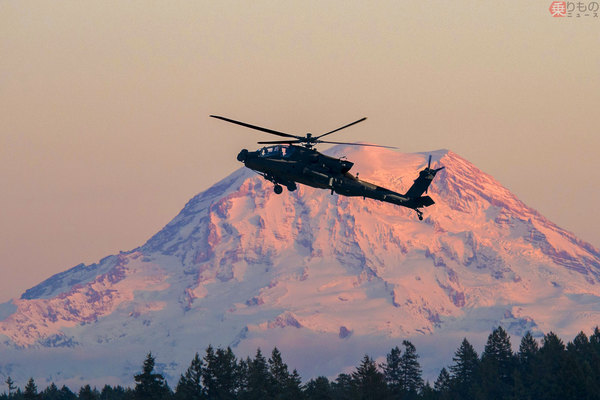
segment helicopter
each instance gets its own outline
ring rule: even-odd
[[[420,171],[413,184],[404,195],[357,178],[348,172],[355,164],[345,159],[331,157],[318,152],[314,147],[320,143],[391,148],[395,147],[370,144],[327,141],[321,138],[364,121],[365,117],[336,129],[318,136],[308,133],[304,137],[277,131],[211,114],[210,117],[274,135],[287,138],[283,140],[256,142],[260,144],[269,145],[255,151],[241,150],[236,159],[274,184],[274,192],[281,195],[284,185],[291,193],[297,189],[297,184],[303,184],[312,187],[331,190],[331,194],[335,193],[345,196],[360,196],[394,204],[412,209],[416,212],[419,220],[423,220],[423,213],[420,209],[435,204],[434,200],[426,195],[429,187],[436,174],[445,167],[431,169],[431,154],[429,158],[427,167]]]

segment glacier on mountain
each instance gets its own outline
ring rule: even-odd
[[[258,346],[267,351],[278,345],[290,366],[298,368],[303,378],[336,374],[356,364],[364,353],[380,358],[405,338],[415,342],[427,374],[434,377],[441,367],[448,364],[463,335],[480,344],[494,326],[501,325],[517,338],[528,330],[538,336],[550,330],[570,338],[580,330],[591,329],[600,318],[600,252],[544,218],[492,178],[452,151],[433,151],[434,164],[444,165],[428,192],[437,203],[425,210],[425,221],[419,222],[412,210],[368,199],[343,197],[301,185],[297,191],[274,195],[271,184],[246,169],[240,169],[190,200],[175,218],[141,247],[105,258],[92,265],[80,265],[52,277],[0,307],[1,358],[7,362],[0,369],[0,375],[26,380],[29,376],[66,383],[91,382],[127,384],[150,349],[173,384],[197,351],[201,353],[206,346],[232,346],[237,355],[253,354]],[[352,159],[361,178],[403,193],[427,162],[428,153],[404,154],[385,149],[337,146],[327,151],[330,155]]]

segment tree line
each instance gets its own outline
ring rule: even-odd
[[[500,400],[567,399],[600,399],[600,331],[597,326],[590,337],[581,332],[567,345],[553,332],[546,334],[539,342],[528,332],[522,337],[518,352],[513,352],[509,335],[502,327],[497,327],[488,337],[483,351],[480,356],[465,337],[453,356],[451,365],[442,369],[434,383],[424,382],[416,348],[409,340],[402,341],[402,349],[396,345],[387,355],[384,362],[378,364],[367,354],[351,374],[341,373],[333,380],[320,376],[303,384],[297,371],[289,369],[278,349],[274,348],[267,359],[258,348],[254,357],[237,358],[230,348],[214,348],[209,345],[202,357],[197,353],[173,390],[162,375],[155,370],[155,358],[150,352],[145,358],[140,373],[134,376],[135,387],[126,387],[105,385],[101,390],[85,385],[76,394],[64,385],[60,389],[53,383],[40,392],[32,377],[23,389],[16,387],[9,376],[5,382],[8,389],[0,396],[0,400],[186,400],[284,400],[288,399],[313,400],[363,400],[374,399],[429,400],[496,399]]]

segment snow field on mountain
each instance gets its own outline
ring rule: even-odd
[[[265,353],[278,345],[290,367],[298,369],[303,378],[335,374],[354,366],[365,353],[379,359],[406,338],[414,342],[430,377],[451,361],[452,354],[465,335],[474,344],[482,343],[493,327],[501,325],[513,335],[513,343],[529,329],[538,336],[550,329],[569,339],[580,330],[588,330],[600,321],[600,252],[532,210],[490,176],[449,150],[433,151],[432,167],[445,166],[437,175],[428,193],[437,203],[424,210],[425,221],[419,221],[412,210],[369,199],[343,197],[301,185],[296,191],[274,195],[271,183],[243,168],[191,199],[171,222],[139,248],[106,258],[90,266],[81,265],[50,278],[0,308],[1,355],[8,365],[0,375],[48,377],[60,382],[112,379],[128,384],[148,350],[156,354],[162,372],[174,383],[196,352],[202,352],[208,346],[232,346],[238,356],[253,355],[259,345]],[[428,153],[403,154],[385,149],[336,146],[327,153],[353,161],[361,179],[404,193],[427,162]]]

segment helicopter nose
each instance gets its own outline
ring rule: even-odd
[[[245,162],[246,158],[247,160],[248,150],[246,149],[244,149],[240,151],[240,152],[237,156],[237,160],[241,162]]]

